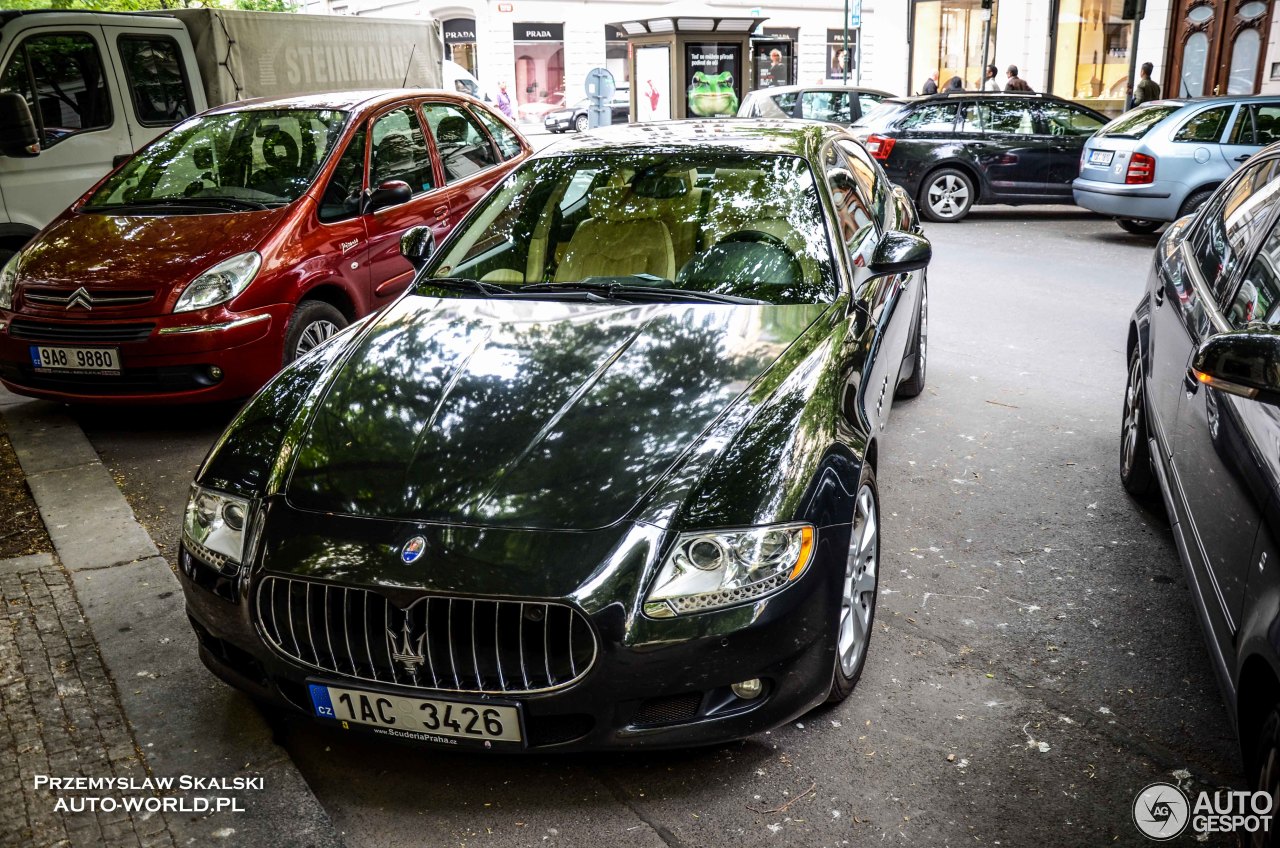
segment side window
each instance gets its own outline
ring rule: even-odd
[[[882,102],[883,98],[882,96],[863,92],[858,94],[860,113],[864,115],[871,111]]]
[[[1220,106],[1200,112],[1191,118],[1178,129],[1173,136],[1173,140],[1179,142],[1217,142],[1221,136],[1226,121],[1233,107],[1229,106]]]
[[[416,113],[411,107],[405,106],[397,109],[377,119],[372,127],[372,146],[370,164],[372,175],[370,184],[376,187],[390,180],[400,180],[409,184],[415,194],[433,189],[436,185],[430,153]]]
[[[848,93],[841,91],[817,91],[805,91],[802,96],[802,115],[805,119],[848,123],[852,122]]]
[[[850,259],[857,263],[859,257],[866,259],[864,254],[875,241],[876,230],[873,213],[857,177],[847,156],[833,145],[826,148],[823,159],[826,176],[836,214],[836,223]]]
[[[955,121],[956,103],[940,103],[924,105],[909,114],[900,125],[900,129],[920,132],[951,132]]]
[[[1277,322],[1277,307],[1280,303],[1280,222],[1272,229],[1245,275],[1227,312],[1227,316],[1232,325],[1238,328],[1255,321]]]
[[[979,107],[982,112],[984,131],[988,133],[1029,135],[1034,133],[1034,123],[1030,102],[1007,100],[996,100],[981,103]]]
[[[1041,105],[1041,112],[1048,134],[1054,136],[1091,136],[1105,123],[1089,113],[1064,103],[1046,102]]]
[[[424,104],[423,110],[428,125],[435,139],[444,169],[446,183],[452,183],[499,163],[488,138],[468,115],[453,105],[437,104]]]
[[[1228,289],[1248,250],[1267,221],[1266,207],[1280,192],[1280,180],[1275,179],[1275,160],[1268,160],[1244,168],[1214,200],[1198,223],[1199,231],[1193,235],[1191,242],[1197,267],[1219,306],[1224,306],[1231,294]]]
[[[40,134],[42,147],[47,148],[76,133],[111,126],[112,118],[109,90],[106,85],[104,67],[96,42],[86,32],[30,36],[22,42],[0,75],[0,92],[17,92],[26,99]]]
[[[190,90],[178,45],[172,38],[155,36],[147,37],[129,35],[120,37],[117,42],[137,119],[143,126],[171,125],[190,116],[194,111]]]
[[[320,220],[327,223],[339,221],[355,217],[360,211],[365,171],[366,131],[362,126],[346,148],[331,175],[321,200],[318,216]]]
[[[845,165],[861,186],[864,197],[870,200],[872,214],[882,230],[889,228],[887,218],[891,202],[891,189],[887,181],[881,174],[869,154],[861,144],[853,141],[839,141],[838,145]]]
[[[1230,134],[1229,143],[1250,146],[1264,146],[1280,140],[1280,104],[1256,104],[1241,108]]]
[[[504,160],[509,160],[519,155],[523,149],[519,139],[513,131],[485,110],[480,108],[473,108],[474,113],[489,131],[495,142]]]
[[[960,122],[958,126],[958,131],[962,132],[975,133],[982,132],[983,128],[982,116],[983,110],[975,103],[966,103],[961,106],[960,115]]]

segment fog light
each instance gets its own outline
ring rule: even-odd
[[[748,700],[754,699],[760,696],[763,691],[763,685],[761,680],[757,678],[747,680],[732,684],[730,688],[734,695],[741,699]]]
[[[209,366],[208,373],[211,380],[216,381],[220,381],[223,376],[223,370],[215,365],[213,366]]]

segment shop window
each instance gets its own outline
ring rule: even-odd
[[[42,147],[47,148],[76,133],[108,127],[112,122],[110,93],[106,83],[103,63],[96,43],[92,37],[84,33],[30,36],[20,44],[0,76],[0,92],[17,92],[26,99],[40,134]]]
[[[854,81],[856,77],[856,70],[858,30],[849,30],[847,45],[844,39],[844,29],[828,29],[827,34],[827,79],[833,81]]]
[[[475,19],[469,18],[455,18],[442,21],[442,33],[445,49],[445,57],[459,65],[474,76],[478,76],[479,69],[477,56]]]
[[[914,6],[911,76],[912,92],[921,92],[926,81],[937,72],[940,86],[953,77],[959,76],[967,90],[979,90],[983,79],[984,33],[987,39],[987,62],[994,61],[997,17],[996,10],[992,9],[989,23],[985,18],[981,0],[917,0]]]
[[[628,58],[627,33],[613,26],[605,25],[605,68],[611,72],[618,87],[629,85],[630,77],[630,65]]]
[[[560,23],[518,23],[513,25],[514,49],[515,55],[514,72],[517,113],[520,120],[538,123],[546,113],[565,104],[564,43],[563,39],[564,25]]]

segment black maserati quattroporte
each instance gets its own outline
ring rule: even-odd
[[[180,558],[186,603],[206,665],[243,691],[343,727],[409,740],[499,750],[596,749],[705,744],[761,732],[850,693],[866,661],[880,570],[876,450],[894,398],[920,394],[926,370],[926,267],[932,254],[906,198],[851,136],[831,123],[743,121],[616,128],[562,142],[526,162],[480,202],[437,251],[425,226],[406,233],[400,248],[420,269],[412,288],[384,311],[352,326],[292,365],[246,406],[209,454],[191,491]]]

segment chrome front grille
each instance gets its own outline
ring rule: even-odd
[[[422,595],[403,609],[375,591],[268,575],[257,585],[255,613],[260,631],[274,650],[306,667],[365,681],[463,693],[515,694],[546,691],[565,687],[579,680],[590,668],[596,657],[596,638],[585,616],[569,605],[554,602],[483,599]]]
[[[147,290],[107,290],[89,291],[83,288],[72,290],[35,286],[27,286],[21,291],[25,301],[43,306],[52,306],[70,309],[74,306],[83,309],[104,308],[141,305],[150,302],[155,296],[155,292]]]
[[[132,324],[110,324],[88,321],[76,323],[50,324],[15,318],[10,323],[9,330],[11,337],[22,340],[85,343],[109,343],[145,341],[155,327],[154,323]]]

